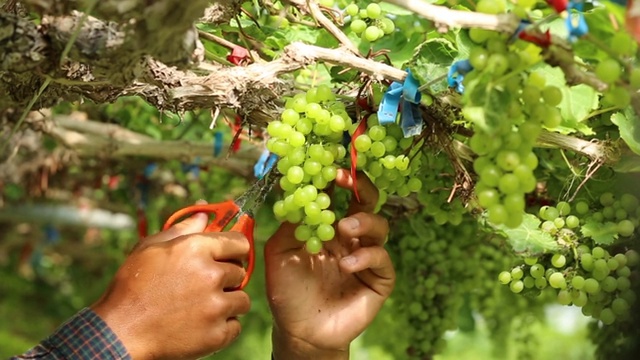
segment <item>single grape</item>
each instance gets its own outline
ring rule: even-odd
[[[512,279],[511,276],[510,272],[506,271],[502,271],[499,275],[498,278],[499,282],[504,285],[505,285],[511,282]]]
[[[370,42],[374,42],[380,38],[380,29],[376,26],[371,26],[367,27],[363,34],[365,39]]]
[[[351,3],[353,4],[349,4],[345,9],[345,12],[350,16],[356,16],[360,10],[357,4]]]
[[[359,34],[363,33],[367,28],[367,24],[362,20],[358,19],[354,20],[353,20],[350,25],[350,28],[354,33]]]
[[[622,71],[621,67],[617,60],[611,58],[607,58],[602,61],[596,66],[595,73],[598,78],[606,83],[611,84],[615,82],[620,78]]]
[[[317,229],[316,232],[317,232],[317,236],[323,241],[328,241],[333,239],[335,235],[335,230],[333,226],[332,225],[324,224],[320,224]]]
[[[549,281],[549,285],[557,289],[564,289],[566,286],[566,281],[563,274],[559,272],[556,272],[550,275],[548,279]]]
[[[366,9],[368,17],[372,19],[378,19],[381,15],[382,11],[380,6],[376,3],[370,3],[367,7]]]
[[[306,251],[310,253],[311,254],[317,254],[322,250],[323,244],[322,246],[322,241],[317,237],[311,237],[310,239],[306,241],[305,246]]]
[[[560,254],[554,254],[551,259],[551,263],[554,267],[559,268],[563,268],[566,264],[566,258],[564,255]]]

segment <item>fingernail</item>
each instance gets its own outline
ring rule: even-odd
[[[354,230],[358,228],[359,226],[359,221],[355,218],[351,218],[346,218],[340,221],[345,224],[342,226],[346,226],[349,229]]]
[[[207,204],[207,201],[203,199],[200,199],[196,201],[195,204],[198,205],[202,205]]]
[[[353,256],[347,256],[345,257],[344,257],[340,260],[344,265],[351,266],[355,265],[357,261],[357,258]]]

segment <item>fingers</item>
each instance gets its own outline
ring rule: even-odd
[[[232,289],[238,287],[241,283],[246,275],[246,270],[241,266],[233,263],[225,262],[215,262],[216,269],[213,273],[214,281],[216,287],[223,289]]]
[[[207,252],[211,258],[218,261],[234,261],[241,262],[247,258],[250,250],[250,245],[248,239],[241,233],[233,231],[229,232],[211,232],[183,237],[196,252]]]
[[[389,231],[388,221],[384,217],[370,213],[360,212],[345,218],[339,221],[337,229],[338,236],[341,240],[346,241],[356,238],[360,240],[360,246],[379,246],[385,244]]]
[[[348,256],[342,258],[339,263],[342,270],[347,273],[354,273],[369,287],[378,294],[385,297],[391,293],[395,284],[395,271],[389,255],[383,247],[379,246],[371,246],[358,249]]]
[[[235,291],[231,292],[226,292],[221,295],[224,302],[227,304],[226,315],[228,319],[240,316],[246,314],[250,311],[251,304],[250,299],[246,292],[242,291]]]
[[[376,206],[379,198],[379,193],[377,188],[371,181],[366,174],[362,172],[357,172],[357,189],[360,201],[359,202],[354,193],[352,196],[347,215],[354,214],[360,212],[374,212]],[[337,186],[347,189],[353,189],[353,180],[348,169],[339,169],[337,175],[335,182]]]
[[[196,213],[186,219],[175,224],[167,230],[141,240],[139,245],[147,246],[156,243],[169,241],[181,236],[203,232],[208,223],[208,215],[204,213]],[[195,205],[206,204],[204,200],[198,200]]]

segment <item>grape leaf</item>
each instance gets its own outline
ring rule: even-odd
[[[640,127],[636,115],[631,111],[625,111],[625,114],[618,112],[612,115],[611,116],[611,122],[618,126],[621,137],[633,152],[640,155]]]
[[[618,237],[617,228],[614,223],[607,224],[603,224],[599,222],[593,221],[587,221],[581,228],[581,232],[583,236],[592,238],[596,243],[604,245],[608,245],[613,243]]]
[[[556,86],[562,91],[563,97],[562,101],[558,106],[563,120],[561,126],[556,131],[567,134],[577,131],[585,135],[593,135],[594,133],[590,127],[582,121],[589,115],[592,110],[597,109],[599,104],[597,92],[592,88],[586,85],[581,84],[576,86],[568,87],[563,73],[561,69],[552,67],[545,64],[539,67],[535,70],[545,76],[547,85],[552,85]]]
[[[514,229],[502,225],[494,227],[504,233],[509,243],[516,253],[524,253],[535,254],[558,250],[559,246],[552,236],[548,233],[543,231],[539,228],[541,222],[539,218],[531,214],[525,214],[521,225]]]
[[[446,76],[449,68],[458,54],[458,52],[450,41],[440,38],[435,38],[426,41],[417,49],[413,60],[410,66],[411,71],[421,84],[434,83],[430,85],[430,90],[435,93],[446,90],[448,87],[446,80]]]
[[[408,15],[413,15],[414,13],[399,6],[384,2],[379,3],[379,4],[382,11],[393,15],[405,16]]]

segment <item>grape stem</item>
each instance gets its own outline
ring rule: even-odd
[[[342,44],[342,46],[355,55],[360,55],[358,50],[348,37],[337,27],[335,23],[325,16],[316,1],[312,0],[286,0],[303,13],[309,13],[319,25],[323,27]]]

